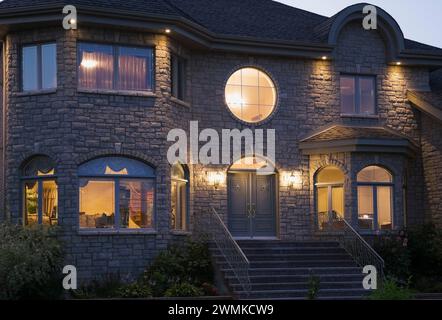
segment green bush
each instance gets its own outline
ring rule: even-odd
[[[40,226],[29,228],[4,223],[0,225],[0,299],[52,299],[59,298],[62,292],[62,268],[63,256],[61,246],[59,242],[56,238],[54,229],[50,229]]]
[[[77,289],[71,291],[74,298],[81,299],[107,298],[119,298],[118,292],[124,285],[119,274],[107,274],[98,279],[94,280],[87,284],[88,285],[83,285]]]
[[[160,253],[146,270],[143,276],[143,282],[151,287],[154,296],[163,296],[167,290],[179,284],[187,283],[201,288],[204,283],[213,283],[213,268],[210,257],[210,253],[207,244],[200,242],[195,242],[189,241],[183,246],[177,246],[171,247],[166,251]]]
[[[121,298],[147,298],[152,297],[152,291],[150,287],[142,283],[138,282],[135,282],[130,284],[124,285],[117,290],[117,296]]]
[[[170,288],[165,291],[164,296],[167,297],[197,297],[202,296],[204,295],[204,291],[200,288],[196,287],[196,286],[189,283],[179,283],[181,284],[176,284],[174,285]]]
[[[413,298],[413,294],[411,290],[410,290],[408,286],[402,287],[396,281],[392,279],[386,279],[382,284],[381,288],[374,291],[370,297],[370,299],[375,300],[409,300]]]
[[[315,300],[319,292],[320,286],[320,278],[311,273],[309,277],[308,284],[308,291],[307,298],[310,300]]]

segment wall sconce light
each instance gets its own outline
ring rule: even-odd
[[[297,189],[301,189],[302,187],[302,173],[298,171],[295,171],[291,172],[285,172],[283,175],[283,185],[292,188]]]
[[[169,34],[170,32],[171,34],[171,29],[167,28],[165,29],[165,33]]]
[[[218,189],[220,185],[224,183],[225,179],[225,174],[221,172],[215,171],[211,172],[208,172],[207,175],[207,179],[209,183],[209,184],[214,186],[216,190]]]
[[[327,56],[322,56],[322,60],[327,60]]]

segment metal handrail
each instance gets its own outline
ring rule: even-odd
[[[363,267],[369,265],[375,266],[381,281],[385,278],[384,273],[385,263],[383,259],[372,247],[350,224],[347,220],[343,219],[342,220],[344,223],[343,233],[340,239],[341,246],[355,259],[359,266]]]
[[[250,263],[243,251],[235,240],[220,216],[212,206],[211,209],[203,220],[201,232],[207,234],[214,243],[232,270],[238,282],[242,287],[247,296],[251,290],[251,286],[249,274]]]

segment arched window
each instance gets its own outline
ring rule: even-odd
[[[147,164],[132,159],[120,157],[102,157],[85,163],[79,167],[79,202],[80,228],[139,229],[148,229],[153,227],[153,222],[155,191],[155,170]]]
[[[369,166],[360,171],[357,176],[358,190],[358,214],[359,228],[365,230],[391,230],[393,226],[392,219],[393,205],[392,201],[393,197],[393,177],[388,171],[378,166]]]
[[[316,184],[315,182],[317,205],[316,203],[318,218],[318,226],[320,230],[333,229],[339,228],[342,224],[342,220],[344,217],[344,185],[345,177],[343,172],[338,168],[334,166],[329,166],[320,170],[316,177]]]
[[[186,169],[180,164],[178,163],[171,167],[171,225],[173,229],[178,230],[187,230],[188,220],[188,175]]]
[[[23,194],[23,203],[24,219],[25,225],[43,224],[44,225],[56,225],[58,221],[58,191],[55,173],[55,164],[51,159],[45,156],[37,156],[28,161],[23,168],[22,172]]]
[[[257,123],[266,119],[272,114],[276,105],[276,88],[271,78],[263,72],[255,68],[243,68],[233,73],[228,80],[225,90],[225,100],[228,107],[233,114],[240,120],[250,123]]]

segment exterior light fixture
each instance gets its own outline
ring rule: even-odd
[[[397,62],[396,63],[397,66],[399,66],[403,64],[399,61]]]
[[[327,60],[327,56],[322,56],[322,60]]]
[[[169,34],[170,32],[171,34],[171,29],[167,28],[166,30],[165,28],[165,33]]]
[[[218,172],[214,171],[215,172],[208,172],[207,175],[207,179],[209,183],[210,184],[214,186],[216,190],[218,189],[220,185],[224,182],[225,178],[225,176],[222,172]]]
[[[283,175],[283,179],[282,183],[286,186],[295,189],[301,189],[302,187],[302,173],[298,171],[294,171],[292,172],[285,172]]]

